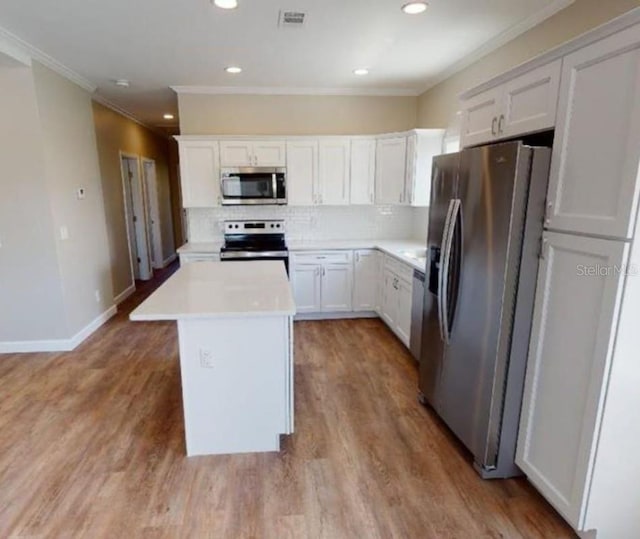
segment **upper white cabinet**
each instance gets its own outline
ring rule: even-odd
[[[605,400],[608,377],[612,356],[625,273],[614,268],[623,268],[628,258],[628,245],[622,242],[552,233],[546,233],[539,273],[516,461],[531,481],[540,491],[576,529],[583,529],[590,487],[591,471],[596,452],[598,428]]]
[[[181,177],[182,203],[185,208],[212,207],[220,205],[220,171],[218,142],[209,140],[180,140],[179,145],[180,173]]]
[[[512,79],[506,83],[490,89],[462,101],[462,126],[461,133],[463,146],[471,146],[528,133],[550,129],[555,125],[558,93],[562,60],[557,60]]]
[[[381,204],[404,204],[406,195],[405,192],[406,160],[407,140],[406,136],[398,136],[400,137],[384,138],[378,139],[376,150],[376,168],[375,173],[376,203]]]
[[[318,142],[315,140],[296,140],[287,142],[286,148],[287,154],[287,182],[288,204],[296,206],[310,206],[317,203],[318,168]]]
[[[351,141],[350,191],[350,203],[353,205],[370,205],[374,203],[375,199],[375,168],[376,142],[374,138],[366,138],[362,139],[356,138]]]
[[[380,296],[379,292],[380,276],[380,256],[377,250],[356,250],[354,253],[354,275],[353,298],[353,311],[375,311],[379,309]]]
[[[638,194],[637,180],[640,157],[640,29],[636,26],[590,45],[564,58],[556,134],[553,151],[548,202],[547,226],[554,229],[621,238],[630,238],[635,220]]]
[[[284,141],[280,141],[264,140],[260,141],[242,140],[225,140],[220,142],[220,161],[222,167],[284,167],[286,164],[286,145]]]
[[[406,158],[405,203],[415,206],[428,206],[430,202],[432,163],[434,157],[442,153],[443,140],[445,131],[438,129],[418,130],[407,136]]]
[[[350,193],[351,142],[349,138],[338,138],[336,139],[324,139],[319,142],[319,203],[326,205],[348,205]]]

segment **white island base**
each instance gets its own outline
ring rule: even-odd
[[[295,309],[289,284],[283,264],[277,262],[210,263],[188,264],[182,268],[131,314],[131,319],[139,321],[164,320],[177,320],[187,456],[275,451],[280,449],[280,434],[293,434],[293,316]]]

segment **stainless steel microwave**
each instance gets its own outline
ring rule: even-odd
[[[286,169],[269,167],[239,167],[237,168],[222,168],[221,173],[221,192],[223,205],[287,205],[286,180]]]

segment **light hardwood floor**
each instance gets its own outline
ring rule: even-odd
[[[296,396],[296,433],[284,441],[281,453],[185,458],[176,329],[173,323],[131,323],[126,314],[158,283],[149,283],[121,307],[121,313],[72,353],[9,355],[0,356],[0,537],[213,538],[421,538],[573,538],[573,533],[524,480],[482,482],[471,468],[468,456],[435,416],[416,402],[417,368],[405,349],[379,320],[304,322],[295,324]]]

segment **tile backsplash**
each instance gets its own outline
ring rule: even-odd
[[[413,238],[421,240],[427,235],[423,225],[426,221],[426,209],[396,206],[298,207],[272,207],[268,206],[256,207],[226,207],[210,209],[188,209],[189,242],[219,241],[223,237],[223,221],[237,219],[284,219],[286,223],[287,237],[291,240],[373,239],[398,239]]]

